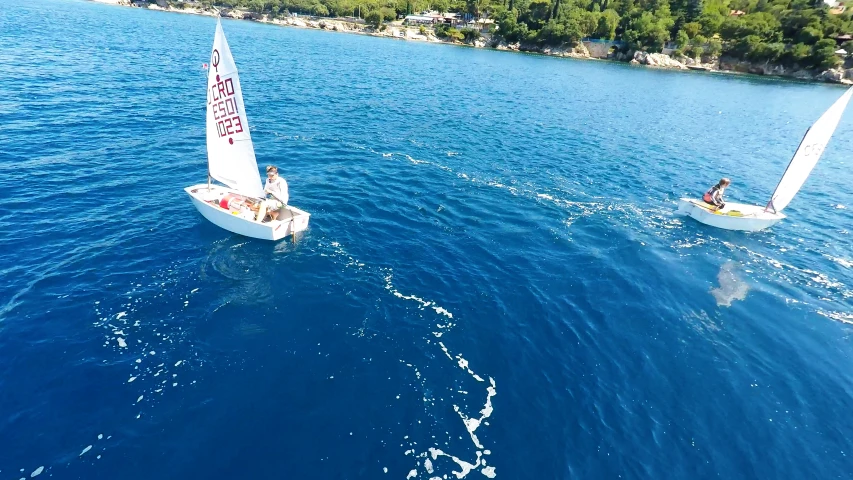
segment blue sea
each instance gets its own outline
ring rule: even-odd
[[[313,214],[305,234],[275,243],[235,236],[198,215],[182,188],[206,181],[205,76],[215,19],[68,0],[5,0],[0,11],[0,190],[0,480],[30,479],[567,479],[824,479],[853,477],[853,113],[843,119],[823,158],[779,225],[759,233],[720,231],[674,214],[679,196],[698,195],[722,176],[732,177],[729,200],[765,204],[807,127],[844,91],[840,87],[752,77],[670,71],[223,20],[239,70],[259,164],[277,164],[290,185],[291,203]]]

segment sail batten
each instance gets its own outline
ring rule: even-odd
[[[835,130],[853,93],[853,88],[849,88],[806,132],[800,144],[767,205],[766,210],[776,213],[784,209],[798,192],[819,160]]]
[[[207,87],[206,131],[209,172],[210,176],[245,195],[257,197],[263,196],[263,190],[245,111],[237,69],[219,20],[216,29],[209,67]]]

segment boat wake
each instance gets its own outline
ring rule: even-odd
[[[489,478],[496,477],[495,468],[487,463],[486,457],[491,455],[491,450],[485,448],[478,435],[478,431],[482,426],[486,426],[493,412],[492,398],[497,394],[496,383],[492,377],[484,378],[472,369],[467,359],[461,354],[454,354],[443,341],[443,337],[454,329],[456,321],[452,312],[434,301],[412,294],[403,293],[393,283],[394,274],[392,268],[382,268],[378,270],[384,281],[384,290],[394,298],[415,304],[419,310],[429,312],[436,316],[436,320],[430,333],[433,338],[426,337],[425,341],[429,346],[440,350],[444,356],[476,382],[485,386],[485,398],[483,406],[475,412],[471,412],[457,402],[451,405],[468,433],[473,446],[475,459],[465,459],[444,450],[435,445],[422,449],[417,449],[417,443],[407,435],[403,439],[408,442],[405,454],[416,459],[414,467],[409,472],[406,478],[413,478],[422,472],[432,478],[448,478],[447,474],[441,474],[446,465],[457,479],[463,478],[473,471],[477,471]],[[320,255],[340,258],[346,267],[363,271],[370,268],[347,252],[338,241],[320,243],[321,247],[327,247],[327,252]],[[413,369],[424,391],[428,390],[420,369],[402,358],[400,362]],[[358,329],[358,336],[364,336],[366,325]],[[424,401],[435,401],[425,395]],[[459,390],[460,394],[469,394],[464,390]]]
[[[492,397],[496,395],[496,384],[493,378],[489,377],[484,407],[474,416],[470,416],[457,404],[453,404],[453,409],[459,416],[467,431],[476,450],[474,463],[467,461],[433,446],[417,454],[414,449],[407,450],[407,454],[413,454],[417,461],[417,466],[408,473],[407,478],[416,477],[420,468],[428,475],[433,476],[436,472],[436,462],[445,459],[453,462],[459,470],[454,469],[451,473],[461,480],[472,471],[478,471],[490,479],[496,476],[495,467],[487,465],[485,456],[490,455],[491,451],[484,448],[475,431],[493,414]],[[441,322],[436,324],[436,330],[431,333],[438,339],[454,327],[453,314],[444,308],[433,302],[414,295],[407,295],[400,292],[393,284],[393,272],[389,270],[385,277],[385,289],[395,297],[401,299],[417,303],[421,309],[432,309],[436,314],[444,317]],[[456,364],[472,378],[478,382],[486,383],[484,379],[470,368],[469,363],[461,354],[453,355],[442,341],[438,341],[437,345],[448,359]],[[443,478],[439,475],[431,478]]]
[[[562,224],[564,228],[560,235],[571,241],[573,227],[582,220],[601,215],[606,217],[608,224],[617,228],[629,230],[632,237],[642,245],[652,238],[669,238],[672,248],[683,249],[719,244],[727,251],[739,250],[747,253],[749,259],[742,263],[748,267],[758,262],[763,266],[770,266],[771,270],[761,269],[760,275],[767,281],[783,281],[800,288],[817,289],[819,301],[833,303],[840,299],[842,304],[853,297],[853,292],[843,283],[826,274],[807,268],[800,268],[772,257],[722,239],[691,231],[689,236],[677,235],[684,227],[683,219],[674,214],[675,208],[669,209],[654,206],[642,207],[626,202],[588,196],[580,192],[574,194],[582,200],[566,198],[567,193],[562,190],[556,190],[514,180],[495,179],[459,171],[438,161],[418,159],[404,153],[385,154],[384,158],[401,159],[413,165],[431,167],[453,175],[462,180],[476,185],[503,190],[510,195],[559,208],[565,215]],[[734,300],[745,300],[749,287],[735,272],[734,265],[725,264],[718,275],[719,286],[710,291],[719,306],[730,306]],[[813,311],[823,316],[838,321],[849,320],[844,315],[826,313],[849,309],[845,304],[832,308],[820,308]],[[821,254],[844,268],[850,268],[853,263],[847,259]],[[784,254],[787,250],[770,244]],[[809,304],[808,299],[801,299],[798,303]],[[756,273],[746,269],[745,273]]]

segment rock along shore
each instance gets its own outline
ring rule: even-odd
[[[480,48],[492,48],[498,50],[516,51],[571,58],[611,60],[650,67],[680,70],[692,70],[733,74],[751,74],[789,78],[805,81],[814,81],[853,85],[853,68],[837,68],[821,72],[802,69],[790,68],[768,63],[754,63],[726,57],[706,57],[695,59],[641,51],[626,53],[617,53],[596,57],[591,55],[586,42],[573,47],[541,47],[536,45],[510,44],[486,34],[470,43],[449,41],[438,38],[430,28],[422,32],[419,28],[390,23],[383,29],[377,29],[365,24],[344,19],[296,17],[275,18],[237,9],[220,11],[220,15],[225,18],[240,19],[291,27],[317,29],[407,40],[450,44]],[[217,16],[217,12],[188,6],[182,9],[171,6],[161,0],[157,4],[127,0],[92,0],[96,2],[170,12],[211,16]]]

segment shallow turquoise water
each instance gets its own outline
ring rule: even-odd
[[[461,462],[478,463],[466,478],[494,473],[499,478],[843,478],[850,474],[853,377],[850,372],[853,285],[851,163],[853,120],[845,117],[820,164],[779,225],[759,234],[720,232],[673,215],[677,197],[698,194],[724,174],[733,178],[732,200],[765,203],[806,128],[843,92],[840,88],[763,79],[675,72],[226,21],[223,25],[238,64],[259,164],[277,163],[290,184],[293,203],[313,214],[309,231],[294,242],[265,243],[236,237],[205,222],[181,189],[205,180],[204,73],[215,24],[213,19],[61,0],[12,0],[0,10],[0,63],[6,67],[0,129],[0,352],[0,479],[28,477],[39,467],[54,478],[406,478],[455,477]]]

